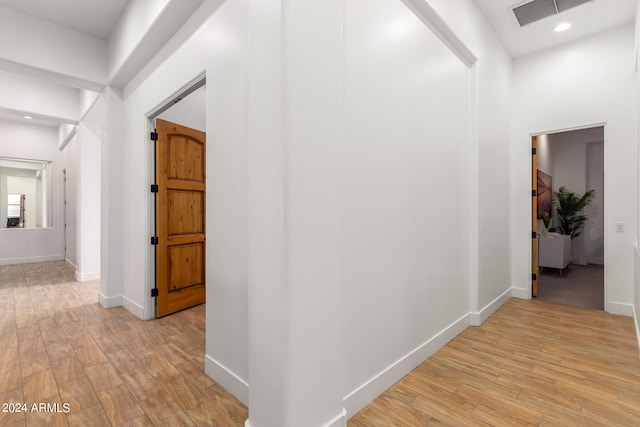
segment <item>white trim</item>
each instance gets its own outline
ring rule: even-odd
[[[531,299],[531,289],[529,288],[520,288],[512,287],[511,290],[511,296],[515,298],[524,299]]]
[[[144,308],[123,295],[122,300],[122,306],[127,310],[137,317],[142,320],[146,320],[144,318]]]
[[[77,266],[71,261],[67,258],[65,258],[65,263],[69,266],[75,271],[77,270]]]
[[[477,57],[457,35],[427,1],[423,0],[401,0],[453,53],[470,69],[477,61]]]
[[[206,70],[203,71],[190,81],[177,90],[158,105],[147,112],[145,115],[149,120],[153,120],[173,106],[178,98],[184,98],[206,84]]]
[[[205,373],[239,400],[246,406],[249,406],[249,387],[248,383],[230,370],[207,354],[205,354]],[[247,420],[245,426],[249,425]]]
[[[469,314],[466,314],[418,347],[396,361],[347,395],[343,401],[349,418],[359,411],[399,380],[427,359],[437,351],[462,332],[470,325],[469,320]]]
[[[10,258],[0,259],[0,265],[22,264],[31,263],[36,263],[56,261],[63,261],[65,256],[59,255],[46,255],[44,256],[27,257],[15,258]]]
[[[557,129],[538,132],[530,134],[530,141],[533,136],[537,136],[555,134],[569,132],[579,130],[589,129],[598,127],[602,127],[606,129],[607,122],[596,122],[598,123],[591,124],[581,125],[564,128]],[[605,138],[606,141],[606,135]]]
[[[99,303],[101,307],[106,308],[106,309],[115,307],[122,306],[122,299],[123,297],[121,295],[108,297],[104,295],[104,294],[100,292],[99,295]]]
[[[87,281],[98,280],[100,279],[100,273],[99,271],[95,272],[92,272],[82,273],[76,270],[75,275],[76,281],[81,282]]]
[[[332,420],[327,423],[328,424],[323,425],[323,427],[346,427],[347,425],[347,419],[346,415],[347,413],[346,409],[343,408],[342,413]],[[252,427],[252,425],[249,419],[248,418],[245,422],[244,426],[247,427]]]
[[[612,314],[621,315],[631,317],[634,315],[634,308],[632,304],[628,304],[624,303],[608,301],[609,302],[605,302],[605,311],[606,311]]]
[[[63,151],[66,146],[76,134],[77,132],[77,125],[74,125],[69,133],[60,144],[58,148],[60,150],[58,151]]]
[[[346,427],[347,425],[347,412],[345,408],[343,408],[341,414],[340,414],[323,426],[324,427]]]
[[[470,324],[473,326],[479,326],[493,314],[512,297],[512,288],[510,288],[491,302],[484,307],[480,312],[474,313],[470,313]]]

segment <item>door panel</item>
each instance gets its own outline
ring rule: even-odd
[[[156,300],[156,316],[160,317],[205,302],[205,199],[206,191],[205,162],[206,137],[205,133],[176,124],[158,119],[155,124],[158,137],[156,144],[156,179],[158,186],[158,192],[156,196],[156,227],[158,238],[156,253],[156,286],[158,290],[158,296]]]
[[[204,284],[204,272],[201,267],[204,262],[204,243],[197,243],[195,244],[170,246],[169,251],[169,291],[172,292]]]
[[[204,143],[198,140],[188,136],[173,135],[168,142],[169,146],[168,153],[169,153],[168,164],[168,178],[196,182],[201,182],[204,175],[204,161],[205,157],[204,148]]]
[[[168,190],[168,205],[169,211],[173,213],[168,220],[168,232],[170,236],[199,233],[204,233],[204,222],[202,217],[204,210],[204,193],[198,191]]]

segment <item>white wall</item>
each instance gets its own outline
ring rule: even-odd
[[[519,58],[514,63],[511,175],[511,194],[512,284],[524,295],[530,295],[531,248],[530,237],[530,188],[531,166],[530,147],[532,134],[605,123],[605,169],[606,173],[605,236],[605,310],[630,315],[633,301],[633,249],[637,234],[637,105],[637,78],[634,69],[634,32],[631,24],[546,51]],[[626,231],[616,234],[616,223],[623,223]]]
[[[478,58],[471,75],[470,118],[470,138],[474,141],[468,149],[470,198],[469,212],[470,250],[470,299],[473,324],[478,324],[488,317],[508,296],[511,286],[511,264],[505,261],[511,257],[511,245],[509,234],[505,230],[509,227],[511,210],[510,201],[510,162],[511,144],[508,124],[511,119],[511,59],[499,40],[472,0],[451,1],[447,0],[430,0],[431,4],[453,30]]]
[[[343,351],[346,356],[345,375],[345,391],[349,395],[369,381],[380,381],[379,372],[398,363],[401,359],[462,318],[469,312],[468,269],[468,242],[467,126],[468,69],[403,3],[380,1],[347,2],[345,26],[345,205],[343,256]],[[348,405],[349,414],[356,409]]]
[[[504,230],[509,218],[509,106],[510,60],[472,2],[433,2],[455,31],[475,49],[480,59],[473,70],[469,70],[400,3],[380,2],[377,7],[341,1],[303,3],[268,1],[251,11],[252,38],[249,44],[247,0],[229,0],[217,9],[201,28],[143,81],[126,88],[121,110],[122,136],[115,137],[116,130],[103,137],[103,234],[108,272],[122,273],[122,290],[114,280],[102,280],[102,301],[120,302],[140,317],[151,316],[152,253],[149,248],[151,208],[148,187],[151,175],[147,114],[206,69],[207,77],[207,322],[206,371],[251,407],[250,421],[257,426],[283,421],[311,425],[341,420],[341,398],[352,414],[469,324],[471,311],[479,322],[502,303],[509,290],[509,239]],[[382,378],[376,375],[391,366],[393,373]],[[349,53],[344,69],[341,51],[346,48]],[[342,24],[347,32],[346,46],[342,46]],[[347,98],[342,106],[342,84]],[[371,278],[372,267],[380,274]],[[117,216],[126,207],[127,215]]]
[[[8,264],[60,260],[64,259],[64,230],[62,220],[62,157],[57,148],[58,142],[58,133],[55,127],[36,126],[10,121],[0,121],[0,144],[3,156],[28,159],[34,159],[52,161],[53,211],[53,225],[49,228],[17,229],[0,229],[0,264]]]

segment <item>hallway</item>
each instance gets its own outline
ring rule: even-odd
[[[140,321],[123,308],[103,309],[97,304],[99,282],[75,282],[72,270],[62,262],[0,266],[0,401],[4,403],[27,403],[27,412],[12,413],[0,412],[0,426],[48,425],[107,426],[126,425],[241,426],[248,416],[244,406],[204,374],[204,305],[155,321]],[[31,412],[32,403],[58,403],[58,412]],[[69,403],[68,413],[64,414],[64,403]]]

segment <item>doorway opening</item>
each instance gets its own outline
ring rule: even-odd
[[[206,199],[205,195],[206,149],[206,113],[205,78],[202,74],[147,115],[152,141],[149,152],[149,179],[151,191],[149,201],[149,218],[151,241],[149,256],[150,266],[148,286],[149,303],[145,312],[145,319],[161,317],[205,302],[205,221]]]
[[[604,170],[605,126],[599,125],[578,129],[532,136],[532,296],[539,300],[574,306],[604,310],[605,292],[605,233],[604,229],[605,201],[605,177]]]

